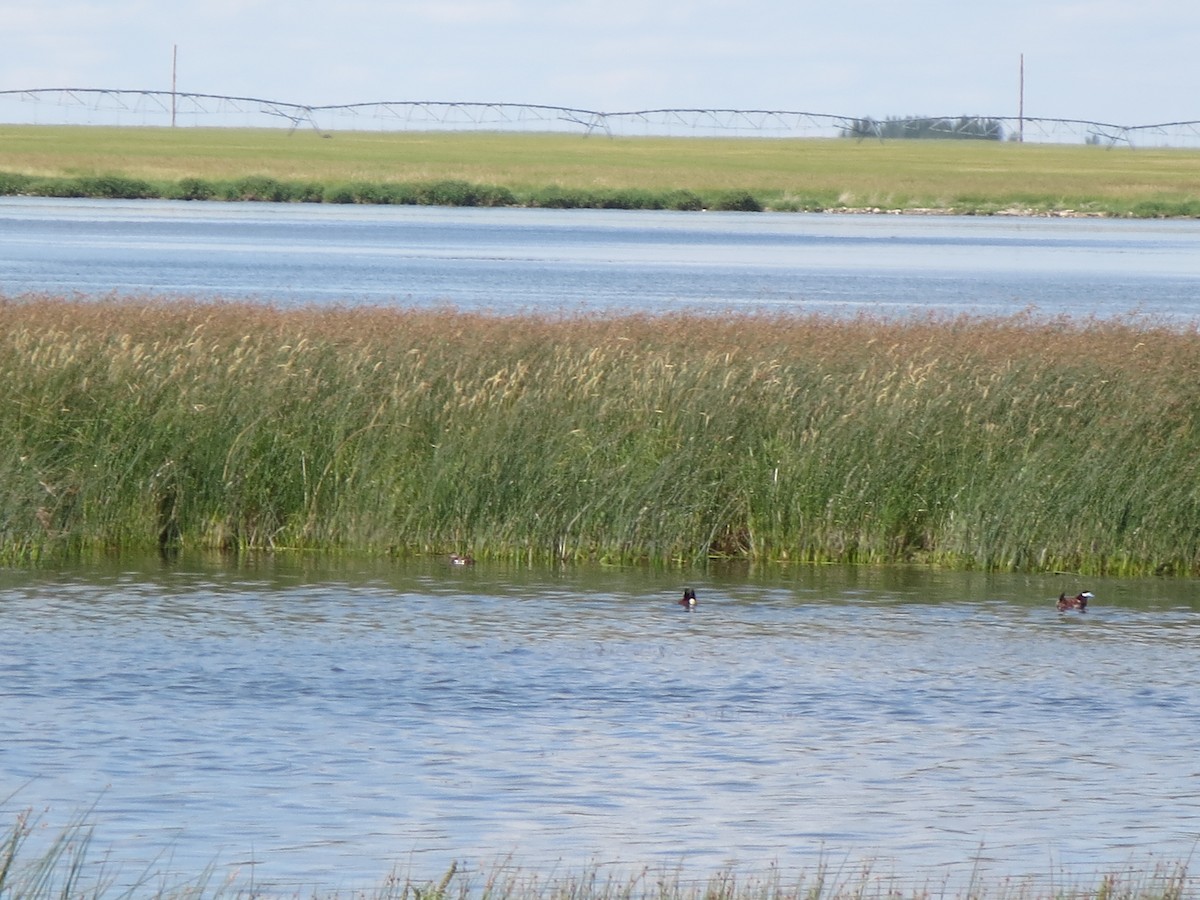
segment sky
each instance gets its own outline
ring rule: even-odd
[[[607,112],[665,108],[769,109],[852,116],[948,115],[1016,116],[1019,107],[1020,61],[1024,57],[1024,111],[1027,116],[1076,119],[1123,125],[1200,120],[1200,3],[1191,0],[604,0],[0,0],[6,48],[0,58],[0,90],[72,87],[170,91],[175,47],[178,90],[316,105],[400,101],[500,102],[572,107]]]

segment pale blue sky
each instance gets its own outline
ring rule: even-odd
[[[1200,119],[1200,5],[1193,0],[876,0],[393,0],[36,0],[0,0],[5,49],[0,58],[0,90],[59,87],[170,89],[172,45],[178,45],[179,91],[247,96],[311,105],[400,100],[510,102],[579,107],[610,112],[663,107],[720,107],[787,110],[882,118],[893,115],[1016,115],[1019,56],[1026,55],[1026,114],[1133,125]]]

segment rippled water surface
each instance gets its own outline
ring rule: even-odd
[[[0,791],[6,816],[30,807],[57,823],[94,804],[94,846],[111,871],[213,872],[284,890],[380,885],[392,869],[434,879],[454,860],[485,870],[506,858],[526,869],[651,866],[702,878],[728,865],[746,873],[868,861],[875,871],[921,882],[969,877],[973,865],[996,877],[1097,872],[1154,859],[1185,860],[1200,833],[1199,605],[1191,582],[1121,581],[1090,583],[1098,598],[1086,614],[1058,614],[1051,598],[1078,585],[1068,579],[832,569],[693,575],[701,605],[692,613],[676,606],[680,576],[638,571],[531,571],[427,562],[356,567],[270,563],[234,569],[179,562],[106,570],[0,574]]]
[[[484,872],[506,860],[531,871],[659,869],[701,879],[727,867],[751,873],[859,866],[912,883],[968,883],[976,867],[993,878],[1092,873],[1189,859],[1200,834],[1200,653],[1200,601],[1192,581],[1073,582],[1069,579],[829,569],[690,575],[702,603],[690,614],[673,603],[684,585],[677,574],[631,570],[456,569],[439,560],[418,563],[206,565],[196,561],[0,575],[0,817],[30,808],[47,826],[34,841],[81,814],[94,825],[93,854],[122,883],[158,871],[192,877],[210,867],[217,879],[290,892],[379,886],[391,870],[436,879],[454,861]],[[355,209],[247,204],[104,203],[0,199],[0,290],[245,297],[281,303],[448,303],[464,308],[895,310],[1113,315],[1135,312],[1193,320],[1200,311],[1200,225],[1193,223],[974,220],[492,210]],[[1086,615],[1056,613],[1051,598],[1086,586],[1099,596]]]
[[[1173,319],[1200,319],[1200,222],[1107,220],[509,209],[462,209],[251,203],[68,200],[0,197],[0,291],[239,298],[277,303],[442,305],[499,311],[724,310],[905,314],[913,310],[998,315],[1033,309],[1041,314],[1108,317],[1137,313]]]

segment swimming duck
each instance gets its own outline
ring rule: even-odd
[[[1060,611],[1073,610],[1085,611],[1088,603],[1095,596],[1089,591],[1083,591],[1076,595],[1071,597],[1061,594],[1057,602],[1057,609]]]
[[[449,559],[451,565],[456,566],[469,566],[474,564],[474,558],[468,555],[464,555],[452,554]]]
[[[697,599],[694,590],[690,588],[685,588],[682,598],[678,602],[678,604],[686,608],[691,609],[697,605]]]

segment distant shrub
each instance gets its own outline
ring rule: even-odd
[[[364,185],[357,202],[368,203],[366,202],[396,205],[417,205],[420,201],[420,189],[413,184],[391,182],[379,184]]]
[[[352,204],[356,202],[354,186],[349,184],[337,184],[326,187],[323,194],[323,199],[325,203],[334,204]]]
[[[559,186],[548,186],[530,195],[526,202],[528,206],[540,208],[567,209],[599,208],[601,204],[601,197],[594,193],[584,190],[569,190]]]
[[[662,194],[640,189],[626,189],[613,191],[599,198],[599,208],[636,210],[643,209],[664,209],[666,205]]]
[[[507,188],[476,184],[458,180],[446,180],[437,182],[419,184],[390,182],[355,182],[334,185],[323,189],[322,198],[327,203],[396,205],[434,205],[464,207],[488,207],[518,205],[515,194]]]
[[[569,190],[554,185],[537,191],[525,198],[524,205],[541,208],[578,209],[681,210],[702,210],[708,204],[698,195],[688,190],[676,190],[663,192],[634,188],[603,191]]]
[[[703,199],[698,195],[690,191],[682,190],[668,192],[663,199],[663,208],[684,211],[698,211],[704,208]]]
[[[324,201],[328,203],[359,204],[403,204],[416,202],[416,192],[410,188],[393,183],[353,182],[325,188]]]
[[[217,194],[217,188],[209,182],[198,178],[184,178],[179,181],[173,192],[169,195],[171,199],[201,201],[213,199]]]
[[[866,138],[891,139],[949,139],[1002,140],[1004,136],[1002,125],[998,119],[973,116],[962,116],[957,119],[942,117],[891,117],[884,121],[879,121],[869,117],[852,120],[848,127],[842,128],[842,136],[861,140]]]
[[[757,199],[747,192],[741,191],[735,191],[720,195],[711,205],[712,209],[720,211],[732,211],[759,212],[763,211],[763,206]]]
[[[811,192],[803,194],[798,194],[787,192],[772,198],[764,204],[773,211],[784,212],[811,212],[835,209],[846,205],[838,196],[837,192]]]
[[[324,188],[321,184],[305,182],[287,182],[264,176],[249,176],[227,184],[220,193],[222,199],[229,200],[272,202],[322,202],[324,198]]]
[[[74,178],[37,178],[29,183],[29,193],[35,196],[61,198],[73,198],[86,196],[78,179]]]
[[[1200,199],[1189,198],[1174,200],[1158,199],[1141,201],[1133,204],[1129,210],[1129,215],[1137,218],[1200,217]]]
[[[420,186],[417,191],[417,202],[426,205],[439,205],[465,207],[514,205],[516,201],[512,192],[504,188],[476,184],[459,180],[446,180]]]
[[[292,200],[296,202],[309,203],[324,203],[324,185],[314,182],[296,182],[289,185]]]
[[[28,193],[31,185],[35,179],[30,176],[16,173],[0,172],[0,195],[10,196],[20,194]]]
[[[234,201],[281,201],[287,199],[286,189],[282,183],[272,178],[261,176],[250,176],[228,183],[223,186],[221,193],[222,199]]]
[[[146,181],[110,174],[97,176],[81,176],[66,180],[70,183],[64,187],[70,192],[69,196],[90,197],[112,199],[143,199],[157,196],[157,191]]]

